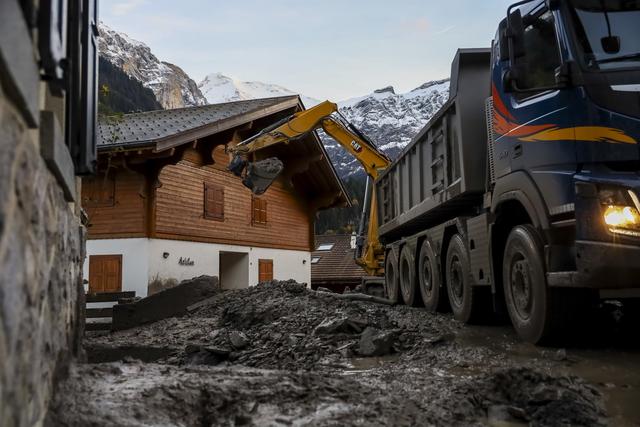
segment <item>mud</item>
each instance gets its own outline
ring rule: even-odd
[[[400,425],[473,426],[640,425],[632,409],[640,396],[637,377],[639,362],[594,358],[588,349],[541,349],[519,342],[509,328],[503,326],[463,327],[447,315],[434,315],[419,309],[342,300],[310,290],[294,282],[271,282],[247,290],[225,291],[215,296],[185,317],[167,319],[126,331],[93,335],[85,342],[90,360],[110,363],[77,365],[57,392],[46,423],[51,426],[252,425]],[[595,366],[601,368],[600,376],[593,375]],[[637,357],[636,349],[627,354]]]

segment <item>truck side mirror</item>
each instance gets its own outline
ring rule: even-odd
[[[502,75],[502,85],[504,93],[510,93],[517,92],[518,72],[518,66],[513,66],[505,70]]]
[[[601,40],[601,44],[604,51],[608,54],[615,54],[620,52],[621,46],[620,37],[610,35],[612,36],[603,37]]]

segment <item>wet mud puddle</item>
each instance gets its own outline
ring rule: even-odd
[[[593,385],[603,394],[606,410],[610,418],[610,425],[624,427],[640,427],[640,349],[623,347],[622,349],[595,341],[592,348],[542,348],[521,342],[509,327],[474,326],[464,328],[457,337],[456,341],[461,345],[470,348],[483,347],[504,356],[506,361],[521,366],[529,366],[544,370],[553,375],[579,376]],[[453,368],[447,372],[457,375],[475,375],[485,371],[485,366],[471,364],[463,369]],[[630,337],[625,337],[627,343],[632,342]]]

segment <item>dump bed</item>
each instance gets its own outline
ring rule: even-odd
[[[383,241],[387,243],[400,237],[410,235],[454,217],[473,213],[481,203],[486,184],[487,137],[484,102],[490,95],[490,49],[461,49],[456,54],[452,66],[449,100],[404,150],[400,156],[381,176],[376,182],[379,211],[380,235]]]

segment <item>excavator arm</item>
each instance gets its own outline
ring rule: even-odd
[[[243,183],[255,194],[263,194],[283,169],[283,164],[276,157],[250,163],[249,159],[252,154],[259,150],[279,144],[289,144],[299,140],[315,130],[321,128],[360,162],[369,177],[366,199],[370,201],[367,206],[363,206],[363,211],[358,238],[358,247],[356,253],[356,262],[366,270],[368,275],[379,276],[383,274],[383,263],[384,257],[383,248],[378,238],[377,204],[375,193],[369,184],[377,178],[381,172],[389,166],[391,160],[363,135],[339,115],[337,104],[326,101],[310,109],[296,113],[229,149],[233,157],[228,169],[238,176],[244,176]],[[368,216],[367,236],[364,240],[364,227]]]

